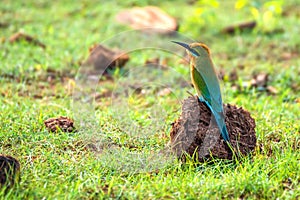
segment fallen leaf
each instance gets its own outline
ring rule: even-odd
[[[265,88],[267,87],[268,79],[269,75],[266,73],[259,73],[261,74],[254,75],[252,80],[250,82],[251,86],[254,87],[261,88]]]
[[[271,94],[275,94],[273,95],[278,94],[278,91],[275,87],[271,86],[267,86],[267,88],[266,88],[268,93]]]
[[[171,89],[169,88],[165,88],[161,90],[156,94],[159,96],[166,96],[170,94],[171,94]]]
[[[150,33],[168,34],[172,33],[178,29],[178,25],[175,19],[172,17],[168,15],[163,11],[160,8],[152,6],[149,6],[145,7],[136,7],[129,10],[126,10],[119,13],[116,17],[117,21],[124,24],[129,25],[134,29],[139,30]]]
[[[159,58],[155,58],[151,59],[146,60],[146,62],[144,63],[148,65],[149,63],[149,65],[152,64],[156,65],[159,64],[159,60],[160,62]]]
[[[298,56],[300,55],[296,52],[283,52],[281,55],[281,59],[285,61],[286,60],[290,60],[296,58],[300,57]]]
[[[93,94],[94,99],[97,100],[104,98],[109,98],[113,96],[113,92],[110,90],[104,90],[103,92],[99,93],[97,92]]]
[[[164,70],[168,69],[167,63],[167,59],[162,59],[162,60],[158,58],[152,58],[154,59],[150,59],[146,60],[145,64],[148,66],[154,67]]]

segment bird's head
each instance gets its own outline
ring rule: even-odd
[[[172,41],[173,42],[185,48],[187,52],[190,57],[190,58],[205,57],[210,56],[210,51],[208,47],[205,44],[201,43],[194,43],[188,44],[180,42]]]

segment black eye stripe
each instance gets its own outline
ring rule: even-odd
[[[192,53],[196,55],[196,56],[200,56],[200,54],[195,50],[191,48],[187,49]]]

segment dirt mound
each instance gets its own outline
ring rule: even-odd
[[[44,123],[47,128],[50,132],[56,132],[60,130],[64,132],[75,132],[76,130],[75,126],[74,128],[74,123],[72,119],[71,119],[67,117],[61,116],[57,118],[51,118],[44,121]]]
[[[8,188],[14,185],[18,180],[19,179],[20,165],[19,161],[14,158],[10,156],[8,156],[0,155],[0,189],[2,186],[6,186]]]
[[[244,156],[253,151],[256,145],[255,120],[251,117],[249,112],[243,109],[229,104],[223,105],[226,116],[225,122],[229,133],[230,141],[229,145],[222,139],[218,129],[211,115],[211,112],[207,106],[203,103],[198,101],[197,97],[190,97],[184,100],[182,107],[182,113],[179,119],[178,119],[173,123],[171,133],[170,132],[172,150],[176,152],[176,154],[184,160],[186,153],[201,162],[213,158],[227,159],[230,160],[234,158],[234,155],[238,156]]]

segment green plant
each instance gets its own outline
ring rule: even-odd
[[[244,9],[245,10],[249,10],[252,16],[257,23],[257,27],[256,31],[269,32],[271,32],[278,28],[278,24],[282,13],[282,9],[284,2],[283,0],[265,1],[267,2],[262,3],[259,1],[241,0],[237,0],[235,4],[235,9],[240,11]]]
[[[196,8],[192,13],[192,15],[189,15],[187,20],[185,24],[182,25],[181,30],[183,32],[191,32],[191,34],[198,34],[201,29],[205,30],[205,28],[215,24],[216,20],[217,9],[218,9],[220,4],[218,0],[201,0],[196,3]]]

